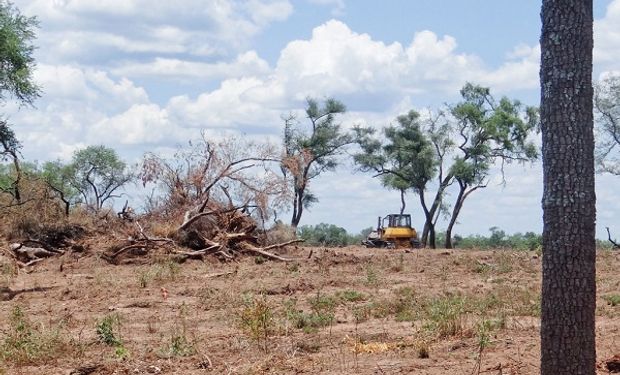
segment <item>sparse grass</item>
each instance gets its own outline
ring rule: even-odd
[[[263,350],[267,351],[267,345],[268,337],[274,333],[275,325],[274,315],[272,306],[269,304],[265,296],[261,295],[260,297],[248,296],[244,297],[244,305],[239,315],[239,322],[240,328],[262,347]]]
[[[346,290],[336,293],[336,297],[341,300],[345,302],[358,302],[367,300],[368,297],[363,293],[353,290]]]
[[[136,271],[136,278],[140,287],[145,288],[154,281],[163,282],[175,281],[180,273],[181,270],[179,264],[170,259],[164,258],[157,263],[147,268],[141,268]]]
[[[9,328],[0,343],[0,362],[11,363],[20,365],[25,364],[33,364],[61,356],[72,352],[70,343],[64,340],[61,334],[62,324],[55,327],[46,327],[42,325],[35,325],[29,320],[20,306],[15,306],[13,309],[9,318]]]
[[[608,304],[613,307],[620,306],[620,294],[611,294],[603,297],[605,301],[607,301]]]
[[[365,270],[366,272],[365,285],[376,288],[380,286],[381,281],[379,272],[372,263],[368,263]]]
[[[464,317],[466,310],[466,300],[463,296],[457,295],[444,295],[446,296],[436,297],[431,299],[426,307],[426,317],[429,321],[425,326],[428,330],[437,334],[439,338],[444,338],[461,334],[464,330]]]
[[[307,333],[315,332],[319,328],[331,325],[334,320],[336,306],[338,302],[337,298],[330,296],[322,295],[318,292],[316,296],[308,299],[311,309],[309,313],[298,307],[296,299],[291,299],[285,302],[284,306],[285,308],[284,313],[286,321],[290,323],[293,328],[300,329]]]
[[[190,356],[196,353],[195,344],[188,338],[187,315],[187,305],[182,305],[173,327],[170,333],[168,342],[166,344],[160,351],[159,355],[165,358]]]

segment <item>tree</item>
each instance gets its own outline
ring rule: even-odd
[[[405,114],[397,117],[395,125],[388,126],[383,129],[383,139],[379,140],[372,136],[377,132],[372,128],[355,127],[356,141],[359,145],[361,151],[353,156],[355,162],[363,172],[375,172],[374,177],[380,177],[385,186],[401,190],[412,189],[420,198],[426,221],[431,233],[431,247],[435,248],[434,215],[427,207],[424,196],[428,184],[438,172],[438,158],[436,157],[434,145],[423,128],[422,121],[418,112],[412,110]]]
[[[33,73],[35,65],[32,55],[34,50],[32,42],[35,36],[34,31],[38,24],[36,18],[23,16],[10,2],[0,1],[0,104],[4,103],[9,96],[15,98],[22,104],[31,104],[39,95],[39,87],[33,82]],[[19,150],[21,146],[8,124],[5,120],[0,119],[0,160],[10,160],[14,167],[15,177],[10,186],[10,192],[17,204],[21,204],[22,200],[20,189],[20,182],[22,178],[22,174],[19,163]]]
[[[39,95],[40,90],[33,80],[33,74],[35,63],[33,56],[34,48],[32,41],[35,37],[34,29],[38,26],[37,18],[24,16],[9,2],[1,1],[0,6],[0,102],[5,101],[9,97],[13,97],[24,104],[31,104]]]
[[[12,129],[8,125],[6,121],[0,120],[0,161],[5,161],[9,160],[13,165],[13,172],[10,178],[8,174],[4,177],[11,179],[0,186],[0,191],[10,194],[17,204],[21,204],[22,200],[20,188],[20,183],[22,179],[22,173],[19,161],[19,152],[21,145],[17,139]]]
[[[326,171],[334,171],[338,164],[338,157],[346,145],[352,143],[352,137],[341,130],[339,124],[335,122],[337,115],[346,112],[346,107],[340,102],[332,98],[325,100],[322,107],[315,99],[307,99],[306,115],[310,122],[311,129],[305,131],[299,128],[299,124],[293,115],[285,119],[284,138],[284,153],[281,164],[284,175],[291,180],[293,194],[291,226],[295,228],[299,225],[304,209],[319,200],[309,190],[310,181]]]
[[[113,149],[103,146],[88,146],[87,148],[75,151],[67,172],[70,177],[70,184],[82,197],[84,202],[89,206],[97,210],[101,209],[106,202],[111,199],[120,196],[115,193],[122,187],[129,183],[133,178],[133,174],[128,171],[126,165],[119,157]]]
[[[541,375],[568,374],[594,375],[596,371],[595,322],[596,289],[595,272],[595,226],[596,212],[595,203],[592,66],[593,34],[593,0],[544,0],[542,4],[541,66],[540,71],[541,95],[541,119],[544,186],[542,202],[543,212],[543,263],[541,331]]]
[[[332,224],[321,223],[313,226],[309,225],[300,226],[298,230],[299,238],[305,240],[305,244],[316,246],[326,246],[331,247],[348,245],[350,241],[350,237],[345,229]]]
[[[597,115],[596,122],[597,126],[596,157],[596,164],[600,172],[610,173],[616,175],[620,175],[620,157],[619,153],[620,143],[620,76],[609,76],[597,84],[595,88],[594,103],[595,112]]]
[[[518,101],[502,97],[498,103],[490,93],[491,89],[467,83],[460,92],[464,100],[451,108],[451,113],[455,120],[455,132],[458,136],[456,153],[449,174],[454,177],[459,189],[448,226],[446,230],[445,247],[452,248],[452,231],[465,201],[468,196],[475,191],[486,187],[491,167],[497,162],[501,163],[503,174],[503,167],[505,163],[535,161],[538,156],[537,148],[528,138],[532,131],[536,129],[538,121],[538,110],[533,107],[525,107]]]
[[[61,161],[47,161],[37,171],[38,176],[46,183],[49,189],[51,189],[59,200],[63,202],[65,215],[69,215],[71,205],[77,202],[79,198],[79,192],[72,184],[72,166],[63,164]]]

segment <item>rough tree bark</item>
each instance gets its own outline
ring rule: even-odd
[[[541,117],[544,188],[542,203],[543,209],[543,262],[541,340],[541,375],[559,374],[595,375],[595,297],[596,293],[595,272],[595,211],[592,65],[593,29],[593,0],[543,0],[541,16],[542,21],[540,78],[541,82]]]

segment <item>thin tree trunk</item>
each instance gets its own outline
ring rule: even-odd
[[[457,220],[457,218],[463,205],[466,188],[466,185],[460,184],[459,188],[459,192],[454,206],[450,221],[446,230],[445,239],[445,249],[453,249],[452,240],[452,230]]]
[[[595,206],[592,67],[593,27],[593,0],[543,0],[542,8],[541,65],[540,75],[541,89],[541,118],[544,189],[542,202],[543,212],[543,262],[541,336],[541,375],[559,374],[594,375],[596,371],[595,324],[596,283],[595,278],[595,226],[596,210]]]
[[[425,200],[424,195],[424,191],[420,191],[418,195],[419,195],[420,201],[425,217],[425,222],[421,239],[419,244],[423,247],[426,247],[428,241],[429,243],[429,247],[435,249],[435,231],[434,227],[433,216],[428,209]]]
[[[404,189],[400,189],[401,207],[400,212],[401,216],[404,212],[406,207],[405,195],[405,191]]]

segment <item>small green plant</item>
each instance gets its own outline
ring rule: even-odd
[[[120,315],[115,313],[106,316],[97,322],[96,329],[97,336],[101,342],[107,345],[112,346],[121,346],[122,342],[120,338],[120,334],[121,320]]]
[[[116,358],[122,361],[128,359],[130,355],[129,351],[121,344],[120,344],[115,347],[115,351],[114,353]]]
[[[602,297],[607,301],[607,302],[609,305],[613,307],[620,306],[620,294],[613,294]]]
[[[365,284],[369,286],[376,287],[378,287],[380,283],[380,278],[378,272],[372,264],[368,264],[366,268],[366,275]]]
[[[264,296],[260,297],[246,297],[244,301],[244,305],[239,317],[241,329],[245,331],[248,335],[260,345],[262,340],[262,347],[266,352],[267,348],[267,339],[274,332],[275,324],[272,308]]]
[[[268,260],[266,258],[260,255],[259,255],[254,258],[254,263],[259,265],[264,263]]]
[[[179,314],[170,335],[169,340],[165,348],[162,349],[160,353],[162,357],[166,358],[175,357],[181,357],[190,356],[196,353],[195,345],[188,339],[187,318],[186,320],[187,312],[186,306],[184,303],[180,309]]]

